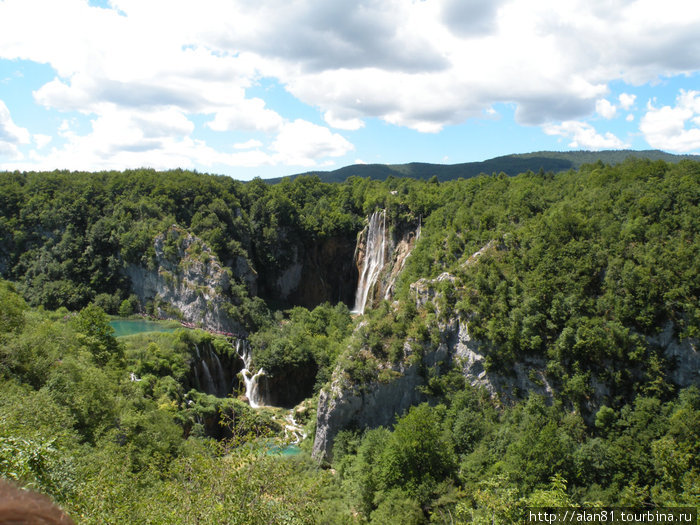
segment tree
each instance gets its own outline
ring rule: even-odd
[[[88,348],[97,364],[103,366],[112,358],[121,358],[122,351],[120,346],[114,337],[114,330],[109,323],[109,319],[105,312],[98,306],[91,304],[82,310],[72,321],[73,327],[81,334],[80,342]]]

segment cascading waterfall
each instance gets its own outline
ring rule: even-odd
[[[285,438],[286,440],[291,441],[292,444],[297,445],[307,437],[303,427],[294,419],[294,414],[292,409],[285,417],[285,426],[284,424]]]
[[[216,394],[216,387],[211,374],[208,366],[205,360],[202,360],[201,363],[205,382],[205,386],[204,390],[208,393],[212,393]]]
[[[236,352],[243,362],[244,366],[240,373],[243,379],[245,386],[245,394],[252,408],[257,408],[262,406],[263,402],[259,392],[259,388],[258,381],[259,377],[265,373],[262,368],[253,374],[250,370],[252,363],[252,353],[249,346],[245,340],[237,340],[235,344]]]
[[[218,393],[222,396],[226,396],[228,392],[227,384],[224,373],[223,367],[219,358],[218,354],[212,350],[211,353],[214,366],[216,374],[217,388]]]
[[[365,309],[369,293],[376,282],[379,275],[385,263],[386,255],[386,213],[384,209],[380,211],[376,211],[371,215],[368,227],[364,259],[358,282],[353,313],[363,314]]]
[[[209,394],[220,397],[224,397],[231,392],[232,386],[226,379],[224,368],[218,355],[211,346],[206,344],[201,350],[196,342],[194,344],[196,355],[195,367],[193,367],[195,384],[198,389]]]

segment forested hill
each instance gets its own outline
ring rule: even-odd
[[[576,151],[566,152],[544,151],[522,154],[512,154],[493,158],[484,161],[454,164],[450,165],[415,162],[404,164],[359,164],[343,167],[329,172],[317,171],[266,180],[266,182],[275,184],[286,178],[293,178],[303,175],[318,175],[323,182],[342,182],[351,176],[368,177],[374,180],[384,180],[388,177],[407,177],[426,180],[436,176],[439,181],[443,181],[473,177],[480,174],[505,173],[510,176],[531,171],[560,172],[579,168],[584,164],[590,164],[600,161],[606,164],[619,164],[629,157],[653,160],[663,160],[670,163],[675,163],[683,159],[700,160],[700,155],[676,155],[657,150],[634,151],[630,150],[611,150],[609,151]]]

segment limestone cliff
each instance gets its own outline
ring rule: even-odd
[[[227,311],[228,300],[227,295],[231,282],[231,272],[222,266],[213,252],[197,237],[176,226],[172,226],[165,233],[157,235],[154,241],[155,256],[151,268],[133,264],[126,266],[125,272],[131,283],[132,290],[139,298],[143,305],[152,300],[159,317],[178,319],[206,328],[226,332],[239,332],[241,328],[231,317]]]
[[[679,339],[675,331],[675,327],[673,323],[669,321],[658,334],[647,338],[648,345],[659,347],[663,352],[664,356],[670,363],[671,367],[668,377],[673,383],[682,387],[692,385],[700,385],[700,353],[698,350],[699,341],[693,338]]]
[[[331,384],[321,390],[318,403],[316,433],[312,453],[313,457],[320,461],[330,461],[332,457],[332,447],[334,438],[340,430],[351,428],[368,428],[393,425],[396,416],[426,398],[418,388],[426,382],[421,372],[421,365],[429,366],[439,360],[447,358],[442,347],[424,357],[422,361],[417,363],[407,359],[398,364],[384,368],[394,373],[383,375],[386,379],[374,381],[368,384],[359,384],[348,380],[342,369],[336,369]],[[414,353],[409,343],[404,346],[405,357],[409,357]]]

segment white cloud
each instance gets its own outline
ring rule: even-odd
[[[617,108],[606,99],[601,99],[596,101],[596,112],[601,116],[606,119],[610,119],[614,118],[616,114]]]
[[[625,119],[627,122],[631,122],[634,121],[634,117],[635,118],[633,114],[628,114]]]
[[[279,130],[283,123],[284,119],[276,112],[266,108],[265,102],[261,98],[245,99],[241,99],[227,107],[218,110],[214,119],[205,125],[216,131],[225,131],[234,130],[271,132]]]
[[[282,163],[295,166],[315,166],[318,160],[327,157],[340,157],[353,150],[354,146],[339,134],[333,133],[327,128],[297,118],[294,122],[285,124],[270,148],[275,152],[275,158]]]
[[[199,0],[110,0],[114,9],[95,9],[85,0],[1,0],[0,5],[0,58],[31,60],[51,66],[57,77],[35,90],[35,101],[50,109],[81,112],[96,128],[81,138],[70,135],[87,159],[114,166],[121,159],[166,163],[171,146],[173,157],[191,165],[210,155],[222,162],[317,162],[352,148],[348,141],[320,125],[311,142],[328,147],[295,155],[285,145],[294,142],[287,136],[296,114],[287,114],[281,105],[268,106],[259,92],[252,93],[262,79],[272,79],[303,103],[316,109],[330,128],[358,131],[369,117],[430,134],[472,118],[487,118],[495,103],[513,104],[518,122],[529,126],[561,121],[559,134],[586,148],[602,144],[622,145],[613,134],[599,134],[579,121],[596,113],[607,119],[615,116],[616,103],[605,99],[612,81],[643,83],[700,70],[700,3],[687,0],[570,0],[442,0],[420,1],[390,0],[337,1],[313,0]],[[231,131],[265,133],[277,148],[267,154],[258,146],[228,154],[196,141],[198,121],[223,135]],[[619,108],[628,111],[635,104],[634,94],[619,95]],[[18,155],[17,142],[5,142],[5,155]],[[109,121],[116,126],[111,136],[98,126]]]
[[[20,159],[23,157],[18,147],[20,145],[28,144],[30,141],[30,134],[28,130],[16,125],[12,119],[10,112],[3,100],[0,100],[0,156],[9,159]]]
[[[354,131],[364,127],[364,123],[361,119],[357,118],[342,118],[337,116],[331,111],[326,111],[324,114],[324,119],[330,126],[338,129],[349,130]]]
[[[41,134],[34,134],[33,137],[32,137],[38,149],[42,149],[52,141],[53,137],[49,135]]]
[[[3,100],[0,100],[0,141],[12,144],[28,144],[30,141],[30,134],[28,130],[16,125],[12,119],[10,112]]]
[[[603,135],[598,134],[596,130],[588,123],[576,121],[565,121],[558,125],[550,124],[543,126],[543,131],[549,135],[555,135],[573,139],[568,145],[573,148],[590,149],[595,150],[613,148],[623,149],[627,147],[622,141],[613,134],[608,132]]]
[[[675,107],[665,106],[658,108],[654,107],[651,100],[647,106],[647,111],[640,121],[640,129],[649,145],[655,148],[677,152],[687,152],[700,149],[700,92],[681,90],[677,98]]]
[[[234,148],[239,150],[246,149],[253,149],[262,147],[264,145],[258,140],[254,139],[250,139],[250,140],[240,143],[238,143],[234,144]]]
[[[621,107],[625,110],[629,110],[633,106],[636,99],[636,95],[625,93],[621,93],[618,98]]]

